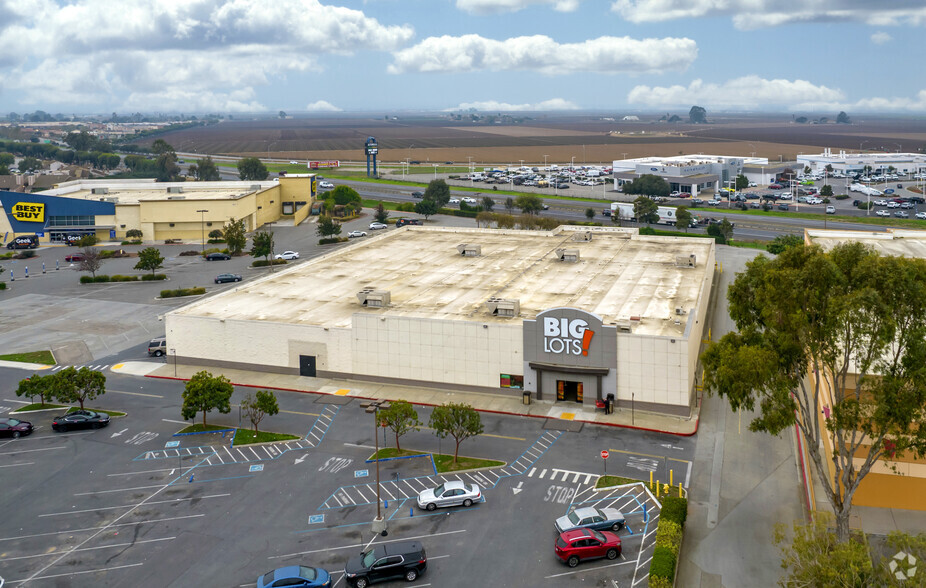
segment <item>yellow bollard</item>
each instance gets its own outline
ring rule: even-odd
[[[680,482],[678,486],[679,488],[679,498],[682,498],[683,496],[682,483]]]
[[[651,471],[650,474],[650,486],[651,490],[654,489],[653,482],[653,471]]]
[[[670,486],[674,485],[673,478],[674,472],[675,471],[670,469],[670,480],[669,484]]]

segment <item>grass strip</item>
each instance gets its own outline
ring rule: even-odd
[[[49,365],[55,365],[56,363],[53,354],[48,350],[38,351],[0,355],[0,360],[28,363],[33,363]]]
[[[600,477],[597,482],[595,488],[599,489],[623,485],[643,482],[644,481],[618,476],[606,475]]]
[[[19,408],[11,412],[14,413],[21,413],[33,411],[39,411],[52,409],[67,408],[65,405],[61,405],[49,403],[42,404],[40,403],[34,403]]]
[[[443,454],[432,454],[436,468],[438,473],[444,473],[467,470],[490,467],[495,467],[504,466],[506,462],[493,460],[476,458],[461,456],[457,458],[456,464],[453,463],[454,456]]]
[[[179,431],[178,430],[178,434],[187,433],[194,433],[216,431],[227,430],[235,427],[213,425],[205,425],[205,426],[200,423],[185,427]]]
[[[259,443],[294,440],[301,438],[294,435],[288,434],[260,431],[256,433],[252,430],[246,429],[237,429],[234,438],[234,445],[236,446]]]
[[[427,453],[418,451],[404,449],[399,451],[395,448],[383,448],[376,452],[367,459],[372,460],[402,457],[406,457],[416,455],[427,455]]]

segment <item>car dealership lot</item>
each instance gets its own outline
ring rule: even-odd
[[[65,433],[52,433],[49,424],[58,411],[29,415],[38,428],[33,435],[0,445],[0,466],[6,478],[17,480],[0,501],[7,523],[0,535],[0,574],[11,586],[30,580],[142,586],[247,585],[272,568],[298,563],[328,568],[343,587],[343,563],[366,543],[415,538],[426,546],[429,562],[421,584],[463,587],[479,577],[496,585],[559,585],[568,577],[596,583],[615,581],[624,586],[645,574],[659,509],[641,486],[598,493],[592,489],[603,464],[597,454],[599,444],[642,455],[665,450],[659,461],[676,459],[682,472],[694,445],[687,439],[587,425],[578,433],[546,428],[548,421],[483,414],[486,434],[463,443],[462,454],[505,460],[508,466],[448,476],[435,475],[429,457],[381,462],[382,507],[389,534],[385,537],[372,535],[369,525],[376,512],[374,464],[365,461],[372,451],[372,422],[355,400],[333,405],[330,396],[279,392],[281,414],[264,420],[262,428],[302,434],[301,442],[232,448],[219,434],[171,437],[181,426],[178,405],[182,383],[109,374],[109,390],[94,406],[127,411],[104,429]],[[571,570],[553,556],[554,520],[575,505],[611,506],[624,510],[628,527],[620,533],[625,548],[619,560],[583,563]],[[427,512],[415,507],[417,492],[444,479],[463,479],[481,484],[486,503]],[[402,437],[403,447],[432,451],[453,449],[451,440],[441,441],[425,430]],[[608,464],[608,472],[646,478],[628,453]],[[209,423],[237,425],[237,409],[228,415],[210,414]],[[2,406],[15,407],[10,387],[4,385]],[[428,408],[418,408],[420,417],[427,422]],[[485,563],[479,571],[472,570],[473,560]],[[24,373],[3,369],[5,377]],[[238,391],[232,401],[235,405],[244,394]]]

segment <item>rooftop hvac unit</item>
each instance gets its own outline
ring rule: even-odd
[[[676,256],[676,266],[680,267],[684,267],[693,268],[696,266],[696,254],[691,254],[687,256]]]
[[[167,200],[184,200],[185,198],[185,196],[179,195],[177,196],[169,196],[168,195]]]
[[[556,255],[559,260],[570,263],[575,263],[579,261],[580,257],[580,253],[578,249],[556,249],[555,252]]]
[[[96,195],[97,194],[108,194],[109,190],[108,188],[104,187],[98,187],[96,188],[92,188],[92,194]]]
[[[167,189],[167,193],[176,194],[181,193],[183,192],[183,188],[179,186],[174,186],[176,187],[168,187]]]
[[[360,301],[361,305],[370,308],[380,308],[388,306],[390,304],[391,298],[390,291],[380,290],[376,290],[372,288],[365,288],[357,293],[358,300]]]
[[[574,233],[572,237],[573,241],[592,241],[592,231],[581,231],[580,232]]]
[[[616,322],[617,329],[622,332],[632,332],[632,325],[630,321],[626,320],[620,320]]]
[[[259,184],[254,184],[250,186],[250,190],[253,191],[258,191],[261,189],[261,185]]]
[[[468,257],[473,257],[481,255],[481,246],[472,244],[461,244],[457,246],[458,252],[462,255]]]
[[[686,314],[684,308],[680,307],[676,307],[675,310],[675,314],[680,316]]]
[[[490,297],[486,303],[487,308],[493,316],[506,317],[515,317],[519,315],[520,311],[520,302],[516,299],[506,299],[495,297]]]

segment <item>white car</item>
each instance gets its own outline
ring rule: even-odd
[[[876,205],[881,206],[887,206],[887,201],[885,200],[877,200],[873,203]]]
[[[294,160],[291,160],[289,163],[292,165],[298,165],[298,162]]]
[[[882,216],[886,217],[890,216],[890,213],[886,210],[881,209],[876,211],[876,215],[878,216]]]
[[[369,225],[369,229],[371,230],[375,230],[386,229],[387,225],[383,223],[378,222],[374,222]]]
[[[363,231],[357,230],[356,230],[348,232],[348,237],[351,238],[363,237],[367,236],[367,233]]]
[[[886,204],[888,208],[900,208],[900,204],[896,202],[892,201],[891,201]]]
[[[464,202],[468,204],[476,204],[477,202],[478,201],[474,198],[470,197],[463,197],[461,202]]]
[[[460,199],[456,198],[452,198],[447,202],[450,204],[458,204],[460,203]]]
[[[333,183],[327,181],[323,181],[319,183],[319,187],[329,189],[334,188],[334,187]]]
[[[919,212],[915,214],[915,217],[919,219],[926,219],[926,212]]]
[[[419,508],[432,511],[439,507],[447,507],[460,505],[468,507],[477,502],[484,502],[485,500],[478,485],[472,484],[468,485],[458,480],[450,480],[435,488],[426,490],[419,494],[417,501]]]
[[[299,258],[299,253],[294,251],[283,251],[285,252],[275,255],[274,259],[290,260],[294,260]]]

